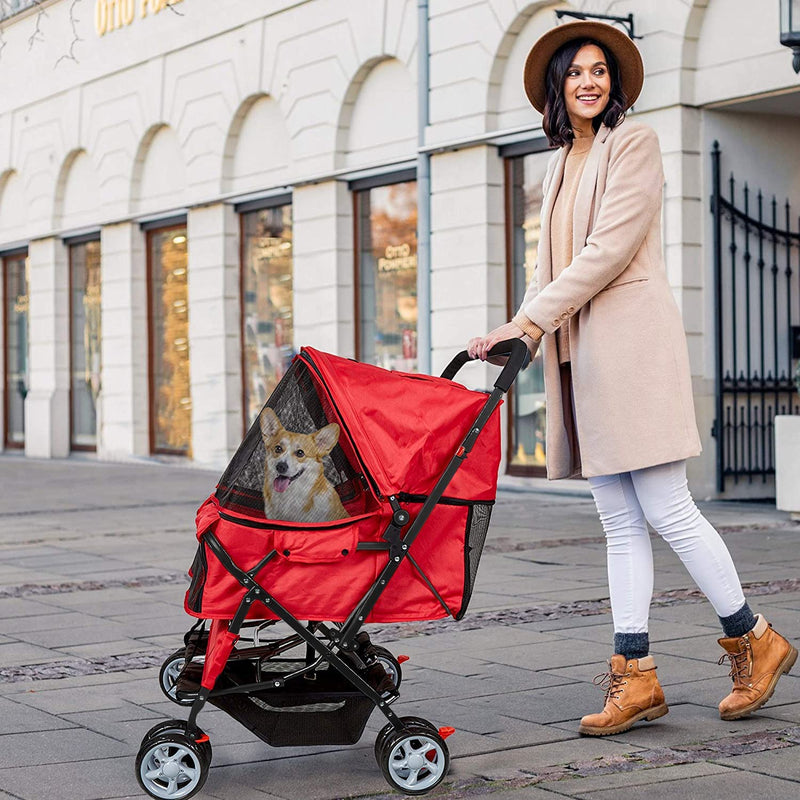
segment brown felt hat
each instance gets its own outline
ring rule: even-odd
[[[539,38],[528,54],[524,69],[524,86],[528,99],[537,111],[544,113],[546,97],[546,74],[549,63],[556,51],[567,42],[577,39],[592,39],[605,46],[614,56],[618,63],[622,87],[627,99],[629,108],[639,96],[643,84],[644,72],[642,59],[637,47],[625,32],[606,23],[590,21],[578,21],[560,25],[550,30]]]

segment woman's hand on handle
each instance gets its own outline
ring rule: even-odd
[[[486,362],[488,353],[497,343],[510,339],[525,337],[524,331],[514,322],[510,321],[498,327],[483,337],[476,337],[469,340],[467,347],[468,352],[471,358],[479,358]],[[490,362],[501,366],[506,362],[507,358],[506,356],[488,359]]]

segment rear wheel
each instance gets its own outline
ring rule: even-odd
[[[166,697],[176,704],[183,706],[189,706],[193,703],[195,695],[183,696],[178,699],[177,692],[177,682],[186,665],[185,648],[181,648],[169,656],[162,664],[159,675],[159,684],[162,691]],[[199,661],[204,657],[201,657],[195,660]]]
[[[209,771],[209,766],[202,753],[201,746],[185,735],[176,733],[166,733],[150,739],[146,737],[137,755],[135,766],[137,780],[144,791],[152,797],[161,800],[185,800],[198,792],[205,782]]]
[[[377,661],[382,665],[392,681],[396,690],[399,689],[402,679],[402,672],[400,664],[393,654],[387,649],[383,647],[375,645],[373,651]]]

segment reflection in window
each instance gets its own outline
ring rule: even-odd
[[[511,214],[511,264],[512,306],[508,314],[513,315],[519,307],[535,270],[541,229],[542,183],[550,152],[542,152],[511,159],[507,163],[507,175]],[[512,390],[509,450],[510,472],[541,472],[545,464],[545,404],[543,372],[541,354],[537,354],[534,363],[519,375]]]
[[[12,447],[20,447],[24,445],[24,402],[29,388],[28,369],[28,315],[29,311],[28,278],[28,258],[26,254],[5,257],[4,262],[5,286],[5,338],[6,342],[5,365],[5,391],[6,395],[5,436],[5,445]]]
[[[101,277],[100,240],[70,245],[71,293],[71,373],[72,447],[79,449],[96,447],[96,402],[100,387],[101,361]]]
[[[386,368],[407,371],[417,371],[417,201],[416,182],[410,181],[356,192],[358,236],[359,308],[359,360]]]
[[[191,455],[191,418],[192,412],[188,329],[187,238],[186,227],[149,232],[150,291],[151,387],[152,451]]]
[[[243,372],[246,425],[252,424],[269,396],[288,368],[293,356],[293,269],[292,246],[292,208],[289,204],[242,214],[243,248],[242,278],[243,312]]]

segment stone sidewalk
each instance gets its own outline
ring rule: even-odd
[[[449,741],[453,764],[444,784],[430,797],[463,798],[493,796],[499,800],[618,797],[621,788],[647,794],[648,800],[718,797],[734,800],[762,796],[790,800],[800,798],[800,672],[784,677],[773,700],[753,718],[722,723],[715,707],[728,688],[727,667],[718,666],[717,622],[711,607],[699,597],[683,567],[660,540],[653,540],[657,573],[650,636],[671,711],[666,717],[611,738],[582,738],[576,733],[580,715],[600,708],[603,695],[591,683],[609,655],[611,635],[602,538],[592,502],[581,485],[565,494],[521,490],[510,481],[500,493],[470,612],[464,620],[374,627],[373,639],[409,657],[396,710],[458,729]],[[105,800],[143,797],[135,780],[133,761],[143,734],[159,720],[187,714],[164,698],[157,685],[158,667],[191,624],[182,609],[186,570],[194,554],[193,512],[215,485],[216,473],[151,463],[107,464],[86,459],[46,462],[1,455],[0,552],[0,798],[31,800]],[[374,713],[358,746],[270,749],[224,713],[210,707],[199,719],[214,745],[214,762],[200,797],[234,800],[322,800],[393,797],[373,757],[374,738],[383,721]],[[703,507],[731,548],[752,606],[795,640],[800,639],[800,527],[768,504],[709,503]]]

